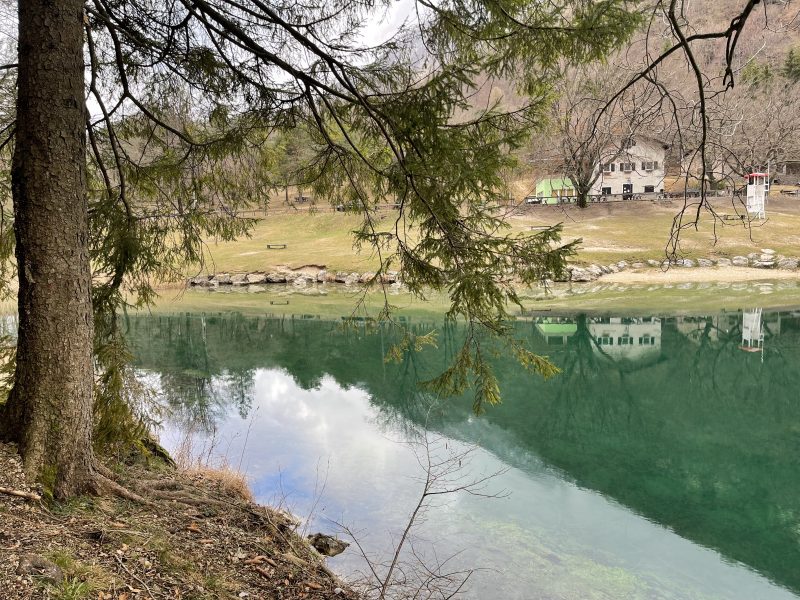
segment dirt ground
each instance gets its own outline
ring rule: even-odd
[[[657,268],[635,269],[605,275],[600,278],[600,282],[634,284],[638,283],[655,284],[685,283],[694,282],[740,282],[766,280],[800,280],[800,271],[789,271],[774,269],[764,269],[728,266],[730,267],[695,267],[691,268],[673,267],[665,272]]]
[[[52,505],[0,493],[0,600],[183,600],[240,599],[255,600],[278,599],[294,600],[353,599],[358,596],[328,570],[319,554],[295,532],[296,524],[286,515],[254,504],[209,475],[192,475],[163,467],[158,471],[140,466],[127,468],[119,477],[121,483],[143,495],[151,504],[145,506],[116,498],[81,498],[64,505]],[[0,487],[33,494],[38,491],[25,480],[14,446],[0,444]],[[49,582],[35,569],[22,573],[19,566],[27,561],[45,573],[56,564],[60,582]]]

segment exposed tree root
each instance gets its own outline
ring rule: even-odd
[[[207,496],[195,497],[184,493],[174,492],[168,492],[153,490],[153,496],[160,499],[172,501],[193,506],[213,506],[219,508],[228,508],[230,503],[206,497]]]
[[[96,461],[94,467],[93,481],[91,483],[91,487],[93,492],[98,495],[112,494],[125,499],[141,504],[148,505],[152,505],[152,502],[120,485],[114,479],[113,473],[106,467],[100,463]]]
[[[3,487],[0,487],[0,493],[13,496],[22,498],[34,501],[40,501],[42,497],[37,494]]]

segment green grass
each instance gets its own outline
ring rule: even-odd
[[[379,262],[368,248],[359,253],[354,249],[352,231],[358,227],[361,219],[356,215],[330,212],[300,213],[269,215],[255,227],[250,238],[223,243],[208,240],[209,258],[205,272],[241,272],[267,270],[279,265],[298,267],[309,264],[324,265],[328,270],[359,271],[373,270]],[[530,232],[532,227],[564,223],[564,240],[583,239],[577,262],[606,264],[622,260],[632,261],[663,258],[674,216],[682,204],[677,201],[655,203],[645,202],[594,204],[583,210],[570,206],[533,206],[507,220],[514,232]],[[792,198],[777,198],[768,203],[768,220],[749,229],[736,224],[717,226],[715,241],[714,222],[705,214],[696,229],[686,229],[682,235],[682,249],[689,258],[743,255],[767,246],[784,255],[800,256],[800,201]],[[396,212],[378,212],[379,227],[390,228]],[[715,199],[715,206],[720,214],[733,214],[729,199]],[[287,244],[287,249],[268,249],[267,244]]]

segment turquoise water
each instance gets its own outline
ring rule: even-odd
[[[370,556],[385,559],[421,493],[420,439],[429,439],[432,456],[463,458],[454,475],[470,482],[493,474],[479,495],[459,494],[438,496],[413,534],[417,553],[450,560],[453,570],[478,569],[469,579],[466,598],[713,598],[774,599],[800,596],[800,313],[750,311],[687,317],[631,317],[551,316],[518,321],[517,333],[533,350],[548,356],[563,372],[547,382],[525,373],[508,357],[495,357],[504,402],[475,417],[471,397],[433,401],[419,391],[417,383],[441,371],[459,345],[460,331],[436,322],[408,322],[415,333],[438,329],[438,347],[406,355],[398,365],[382,358],[400,334],[386,327],[342,327],[341,323],[312,318],[247,317],[223,313],[131,317],[127,333],[143,378],[153,384],[170,410],[161,440],[173,450],[192,439],[192,451],[243,468],[259,500],[284,506],[309,520],[309,531],[337,532],[341,523],[354,530]],[[353,547],[329,562],[334,569],[352,576],[366,568]]]

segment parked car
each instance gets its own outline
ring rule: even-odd
[[[524,202],[527,204],[542,204],[544,199],[540,197],[535,195],[529,195],[524,198]]]

